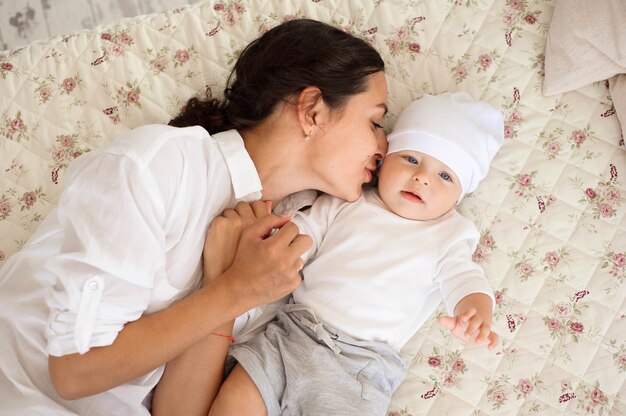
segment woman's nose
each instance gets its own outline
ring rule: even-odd
[[[378,135],[377,140],[377,147],[376,151],[375,156],[378,161],[382,160],[386,154],[388,149],[388,143],[386,135],[383,131],[383,133]]]

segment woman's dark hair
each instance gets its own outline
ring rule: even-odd
[[[311,19],[296,19],[281,24],[268,31],[244,48],[228,78],[222,101],[212,98],[205,99],[191,98],[180,113],[170,121],[170,125],[180,127],[200,125],[210,133],[255,126],[269,116],[278,104],[310,86],[318,87],[326,104],[332,109],[341,109],[351,96],[365,91],[369,76],[384,70],[384,63],[378,52],[365,41],[332,26]]]

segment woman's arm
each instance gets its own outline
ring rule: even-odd
[[[282,297],[299,285],[300,277],[297,271],[301,266],[300,254],[307,249],[310,242],[298,234],[296,225],[283,226],[289,219],[276,216],[268,216],[258,221],[243,232],[234,263],[227,271],[188,297],[166,309],[139,319],[126,325],[111,346],[93,348],[83,355],[73,354],[59,357],[49,356],[49,369],[52,382],[60,396],[66,399],[75,399],[98,393],[125,383],[154,369],[178,356],[184,351],[242,313],[257,305],[273,301]],[[270,237],[265,238],[272,229],[283,227]]]
[[[224,365],[230,342],[226,336],[232,335],[233,321],[229,321],[214,332],[219,335],[211,334],[195,344],[173,360],[167,363],[164,373],[157,386],[153,397],[152,410],[153,415],[206,415],[223,381]],[[271,203],[258,201],[252,204],[240,203],[232,210],[227,210],[219,217],[215,218],[208,230],[203,255],[203,285],[215,279],[227,270],[234,260],[243,230],[257,219],[269,215],[271,211]]]

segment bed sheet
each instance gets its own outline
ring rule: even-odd
[[[383,0],[356,2],[333,0],[267,1],[211,0],[167,12],[124,20],[118,23],[30,44],[25,48],[0,52],[0,265],[25,242],[57,200],[68,164],[75,158],[106,143],[124,131],[145,123],[167,122],[190,96],[203,92],[218,97],[239,49],[261,32],[289,18],[308,17],[332,23],[373,43],[385,58],[390,89],[388,128],[404,105],[423,94],[463,90],[500,108],[505,116],[505,143],[484,183],[461,204],[461,212],[473,220],[483,236],[473,258],[482,265],[496,293],[495,328],[502,340],[494,352],[465,348],[431,320],[401,351],[409,364],[408,376],[393,397],[388,415],[517,415],[626,414],[624,383],[626,372],[626,309],[624,303],[626,268],[625,178],[626,149],[605,82],[549,98],[541,95],[545,44],[553,7],[553,0]]]

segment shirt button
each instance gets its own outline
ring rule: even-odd
[[[94,291],[98,289],[98,282],[94,281],[91,281],[89,285],[90,289]]]

